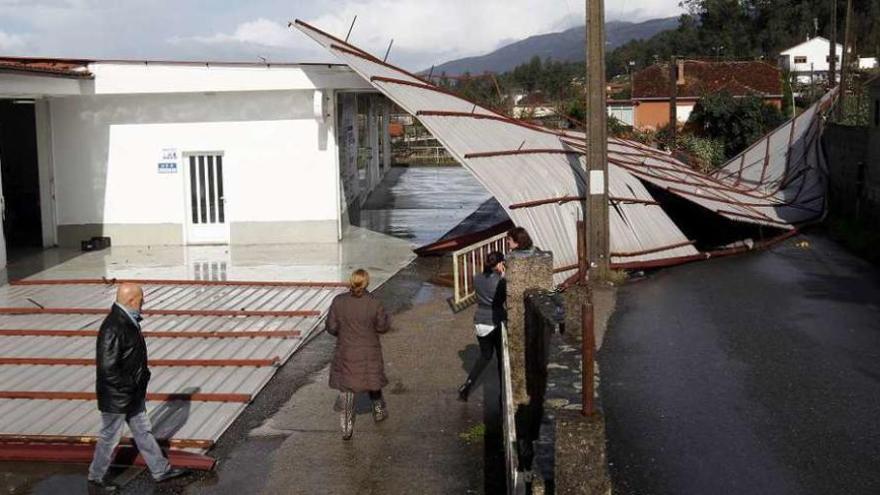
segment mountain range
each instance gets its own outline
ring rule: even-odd
[[[559,32],[533,36],[504,46],[486,55],[463,58],[447,62],[435,67],[433,71],[435,75],[445,72],[449,76],[461,75],[465,73],[478,74],[486,72],[507,72],[537,56],[542,59],[551,58],[558,61],[582,61],[586,58],[584,45],[586,33],[585,25]],[[669,18],[655,19],[637,23],[621,21],[613,21],[606,23],[607,50],[611,50],[632,40],[649,38],[662,31],[674,29],[678,26],[678,16]]]

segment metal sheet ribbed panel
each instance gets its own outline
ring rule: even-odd
[[[339,288],[218,286],[199,286],[173,285],[167,286],[145,285],[145,309],[202,310],[293,311],[320,309],[328,304],[328,300],[337,292]],[[32,300],[46,307],[79,308],[105,308],[110,306],[114,300],[116,287],[112,285],[57,285],[53,286],[5,286],[0,289],[0,305],[11,307],[34,307]]]
[[[95,401],[64,400],[22,400],[0,399],[0,435],[85,436],[96,436],[100,426],[100,416],[96,413],[97,405]],[[203,440],[217,439],[229,423],[247,406],[243,404],[177,401],[163,402],[149,401],[147,405],[147,411],[153,422],[154,432],[158,438],[179,438]]]
[[[300,338],[258,338],[154,339],[147,339],[148,350],[150,359],[260,359],[283,358],[290,354],[300,343]],[[85,338],[29,336],[3,336],[0,330],[0,357],[9,358],[72,358],[91,359],[95,357],[95,338]]]
[[[819,145],[820,115],[834,95],[830,94],[812,108],[770,134],[763,140],[725,165],[721,172],[711,176],[697,172],[672,156],[639,143],[615,138],[609,139],[609,194],[642,202],[612,202],[610,246],[614,263],[635,263],[695,256],[699,253],[659,205],[644,203],[654,200],[641,182],[653,184],[734,221],[792,229],[792,224],[817,218],[824,210],[824,180]],[[529,229],[539,247],[553,251],[557,268],[576,263],[576,221],[581,215],[577,202],[557,203],[513,209],[515,204],[567,197],[583,197],[586,192],[583,170],[583,133],[547,130],[510,120],[490,110],[425,84],[420,80],[298,20],[296,27],[342,60],[391,100],[418,118],[434,137],[498,199],[515,223]],[[518,151],[534,153],[475,157],[468,154]],[[759,163],[739,172],[743,162]]]
[[[322,317],[230,317],[208,316],[158,316],[145,319],[143,326],[144,332],[164,332],[171,336],[178,332],[248,332],[299,331],[298,337],[166,338],[147,338],[150,360],[226,360],[270,360],[278,357],[283,363],[305,342],[322,321]],[[340,288],[290,287],[147,285],[148,307],[168,309],[190,309],[288,311],[301,309],[318,310],[323,314]],[[97,331],[104,316],[35,314],[31,315],[0,315],[0,358],[94,359],[95,337],[11,335],[11,330],[36,330]],[[0,435],[36,435],[93,436],[97,431],[99,420],[96,402],[79,400],[0,399]],[[217,394],[242,394],[253,398],[271,378],[278,367],[272,366],[153,366],[148,393]],[[158,437],[215,441],[246,407],[244,403],[170,401],[166,403],[149,403],[148,408]],[[0,365],[0,390],[34,392],[94,392],[95,368],[89,365],[17,365]],[[0,307],[32,306],[30,298],[48,307],[109,308],[113,298],[114,286],[84,284],[0,287]]]

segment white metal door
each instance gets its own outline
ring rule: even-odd
[[[214,153],[210,154],[190,154],[185,156],[187,163],[187,185],[189,193],[187,199],[187,244],[225,244],[229,242],[229,229],[225,204],[224,189],[224,167],[222,154]]]

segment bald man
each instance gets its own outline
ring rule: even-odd
[[[138,449],[155,480],[161,482],[187,474],[188,470],[172,469],[153,436],[151,424],[145,409],[147,387],[150,377],[147,361],[147,347],[140,328],[141,313],[144,297],[141,287],[133,284],[123,284],[118,287],[116,301],[101,326],[97,339],[96,361],[97,365],[96,391],[102,424],[88,476],[89,484],[106,492],[115,492],[119,487],[103,480],[111,463],[114,451],[120,440],[124,423],[128,424]]]

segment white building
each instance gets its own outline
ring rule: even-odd
[[[805,84],[821,79],[827,79],[830,66],[829,56],[830,48],[830,41],[823,37],[815,37],[780,53],[779,65],[782,70],[794,74],[798,82]],[[837,60],[836,65],[839,70],[843,54],[843,47],[839,42],[836,46]]]
[[[862,70],[868,70],[880,68],[880,63],[878,63],[878,59],[875,57],[860,57],[858,67]]]
[[[114,245],[275,244],[302,242],[335,242],[341,238],[350,208],[357,208],[390,164],[390,141],[386,133],[390,104],[345,65],[309,64],[258,64],[0,59],[0,166],[2,170],[6,239],[11,247],[74,246],[94,236],[110,236]]]

